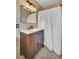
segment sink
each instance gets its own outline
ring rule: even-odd
[[[33,29],[21,30],[21,32],[23,32],[27,34],[29,34],[39,31],[44,29],[40,29],[36,28],[34,29]]]

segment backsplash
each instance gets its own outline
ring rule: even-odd
[[[36,23],[28,23],[26,24],[20,23],[20,30],[25,30],[29,28],[31,27],[29,26],[33,26],[33,28],[36,28]]]

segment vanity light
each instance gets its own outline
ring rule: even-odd
[[[29,8],[30,6],[28,2],[27,4],[26,2],[25,7]]]
[[[26,10],[31,11],[31,9],[29,8]]]
[[[25,2],[21,5],[25,6],[23,7],[29,11],[33,12],[37,12],[36,7],[35,9],[35,5],[34,7],[32,3],[31,5],[31,3],[27,1],[25,4]]]
[[[33,10],[36,11],[36,8],[34,6]]]
[[[28,8],[24,7],[22,8],[26,9]]]
[[[31,4],[30,7],[32,10],[34,8]]]
[[[34,6],[30,5],[31,10],[36,11],[36,8]]]

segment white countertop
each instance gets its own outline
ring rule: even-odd
[[[36,32],[43,30],[44,29],[40,29],[36,28],[38,29],[34,29],[24,30],[19,30],[24,33],[29,34]]]

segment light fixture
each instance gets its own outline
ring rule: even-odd
[[[25,6],[23,7],[29,11],[33,12],[37,12],[37,11],[34,5],[27,0],[26,4],[25,2],[21,5]]]

